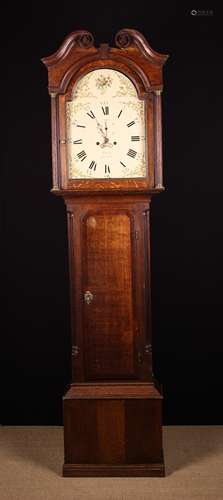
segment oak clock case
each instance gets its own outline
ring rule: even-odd
[[[64,421],[64,476],[164,476],[164,463],[162,445],[162,395],[153,374],[152,363],[150,239],[150,207],[152,196],[163,191],[162,174],[161,113],[162,67],[168,56],[154,52],[140,32],[124,28],[115,36],[116,48],[105,43],[96,48],[92,35],[86,31],[75,31],[66,38],[56,53],[42,60],[48,69],[49,91],[51,96],[53,184],[52,192],[64,199],[67,213],[70,280],[72,381],[63,399]]]

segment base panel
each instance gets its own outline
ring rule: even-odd
[[[87,386],[72,386],[64,398],[64,435],[65,457],[63,471],[64,476],[159,476],[164,476],[164,466],[162,444],[162,397],[158,390],[150,384],[118,384]]]

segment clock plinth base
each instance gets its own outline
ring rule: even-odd
[[[139,464],[119,464],[115,465],[111,464],[64,464],[63,469],[63,476],[66,477],[164,477],[165,475],[164,463],[163,461],[159,463]]]
[[[127,476],[165,476],[162,445],[162,427],[161,423],[162,397],[154,384],[148,383],[103,383],[101,384],[74,384],[64,396],[64,425],[65,459],[63,470],[63,476]]]

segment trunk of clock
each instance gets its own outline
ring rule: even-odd
[[[70,268],[71,314],[72,334],[72,384],[64,399],[64,419],[65,453],[64,475],[74,476],[87,475],[164,475],[164,469],[162,453],[161,416],[161,395],[155,384],[152,373],[150,283],[149,207],[150,199],[144,195],[127,196],[67,197],[68,229]]]

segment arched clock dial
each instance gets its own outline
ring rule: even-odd
[[[67,159],[70,179],[93,178],[134,178],[146,176],[145,134],[145,109],[144,101],[139,99],[135,87],[129,78],[120,72],[112,69],[102,69],[92,71],[81,78],[73,89],[72,98],[67,104]]]

